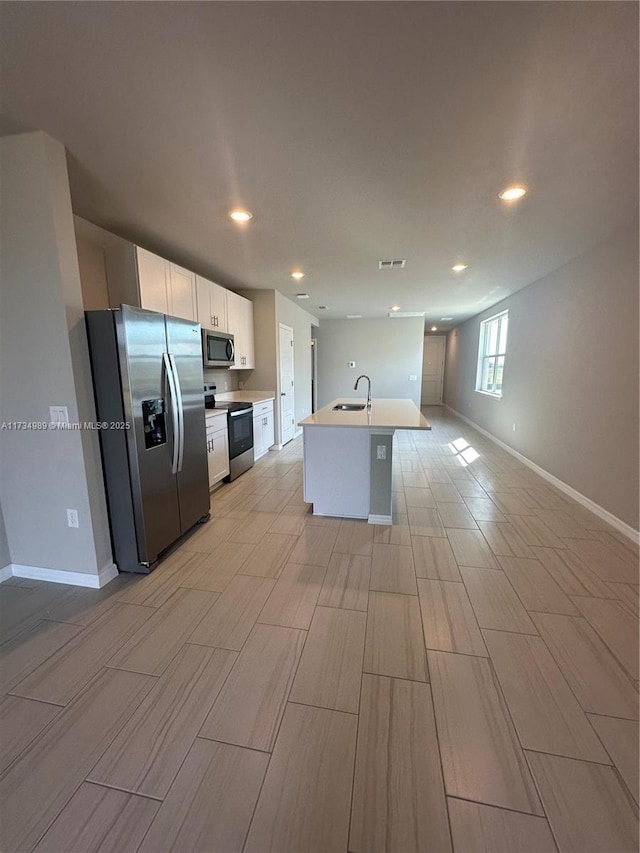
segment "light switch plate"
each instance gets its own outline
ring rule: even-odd
[[[66,406],[49,406],[50,416],[50,423],[59,424],[69,424],[68,410]]]

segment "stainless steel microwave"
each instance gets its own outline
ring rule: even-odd
[[[235,347],[234,346],[234,335],[223,332],[202,329],[203,366],[212,368],[229,367],[234,366]]]

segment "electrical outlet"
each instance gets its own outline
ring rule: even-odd
[[[241,380],[240,382],[239,380],[238,385],[239,390],[243,390],[244,386],[244,384]]]
[[[377,460],[386,460],[386,446],[384,445],[377,445],[376,449],[377,451]]]
[[[49,406],[50,416],[50,423],[59,424],[68,424],[69,422],[68,411],[67,407],[63,406]]]
[[[409,381],[417,381],[417,375],[413,374],[409,375]]]
[[[78,511],[75,509],[71,509],[67,508],[67,523],[70,528],[79,528],[79,524]]]

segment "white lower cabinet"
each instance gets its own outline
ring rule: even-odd
[[[254,414],[253,418],[254,436],[254,458],[257,459],[267,453],[269,449],[274,443],[274,421],[273,400],[270,401],[254,404]]]
[[[208,463],[209,482],[210,488],[229,474],[229,462],[228,439],[227,420],[226,415],[207,417],[206,426],[207,455]]]

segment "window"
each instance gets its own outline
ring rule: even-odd
[[[508,318],[508,310],[502,313],[481,322],[476,390],[498,397],[502,397],[502,387],[507,338]]]

